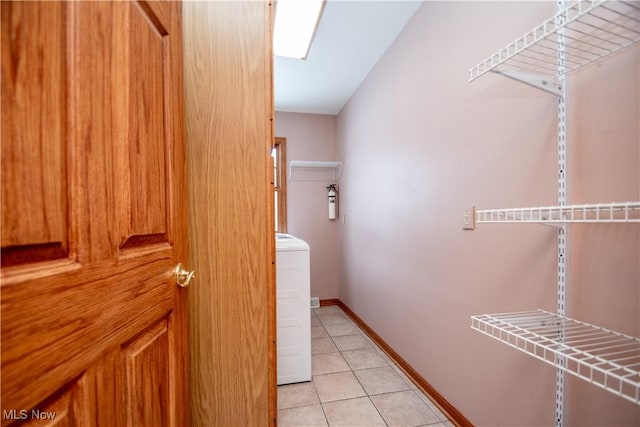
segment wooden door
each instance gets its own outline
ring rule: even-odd
[[[188,424],[186,329],[186,289],[176,287],[175,265],[186,260],[185,191],[183,125],[181,3],[165,2],[1,2],[2,22],[2,177],[1,361],[2,425],[34,421],[38,415],[47,419],[36,425],[183,426]]]
[[[190,294],[190,324],[192,419],[195,426],[258,426],[275,425],[276,399],[275,233],[273,211],[273,166],[270,152],[273,145],[272,50],[271,38],[272,2],[264,1],[242,1],[184,2],[185,82],[188,174],[189,248],[190,264],[198,271],[198,282]]]

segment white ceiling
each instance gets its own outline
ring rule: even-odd
[[[312,113],[337,115],[340,111],[421,4],[420,0],[362,1],[327,0],[312,44],[306,60],[298,60],[275,56],[274,61],[275,109],[279,111]]]

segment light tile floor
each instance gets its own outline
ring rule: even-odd
[[[448,427],[454,426],[437,408],[404,374],[369,337],[335,305],[311,310],[312,356],[312,382],[278,386],[278,425],[283,427],[346,426],[352,427],[363,426],[415,426]]]

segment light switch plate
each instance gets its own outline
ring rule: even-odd
[[[474,230],[475,228],[475,206],[471,206],[464,209],[463,224],[463,230]]]

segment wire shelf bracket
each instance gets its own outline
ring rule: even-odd
[[[546,85],[539,86],[528,82],[530,78],[520,79],[513,71],[537,75],[548,82],[615,53],[640,41],[640,4],[636,1],[584,0],[575,0],[567,3],[566,7],[516,40],[471,68],[469,72],[469,81],[473,81],[487,72],[495,72],[518,80],[560,96],[554,89],[548,90]],[[563,65],[559,67],[557,61],[559,48],[566,57]]]
[[[525,312],[475,315],[471,317],[471,328],[564,371],[591,383],[640,406],[640,339],[572,319],[542,310],[534,310]],[[558,358],[564,359],[564,364],[557,364]]]
[[[558,78],[535,74],[514,70],[491,70],[495,73],[512,79],[538,89],[559,97],[564,95],[563,94],[562,86]]]

